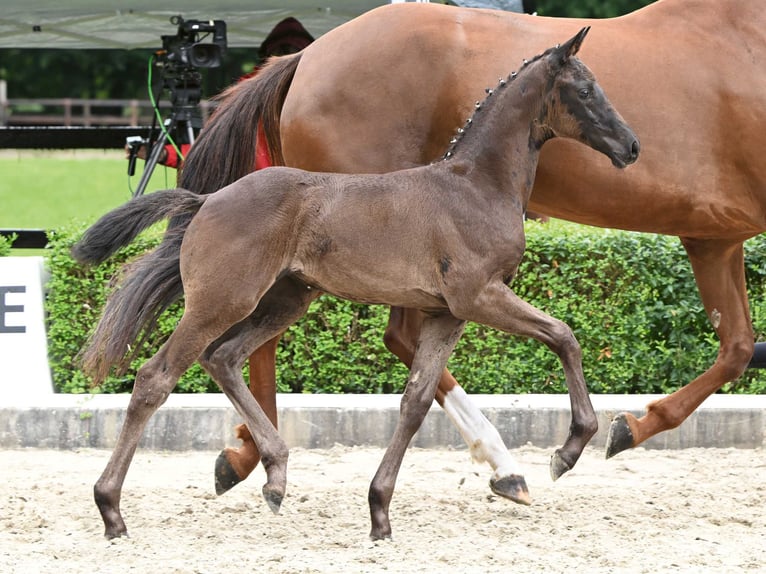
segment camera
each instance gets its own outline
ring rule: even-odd
[[[223,20],[186,20],[181,15],[170,17],[170,22],[177,26],[177,33],[173,35],[161,35],[163,47],[155,52],[150,64],[151,93],[155,116],[149,137],[131,136],[126,139],[126,151],[128,155],[128,175],[134,175],[136,160],[142,147],[146,162],[138,187],[133,193],[133,198],[143,194],[166,141],[181,144],[194,142],[195,132],[201,130],[202,118],[198,107],[202,92],[202,75],[199,68],[213,68],[221,66],[227,48],[226,25]],[[169,92],[172,107],[169,119],[162,121],[157,102],[165,91]],[[155,133],[157,118],[163,123],[159,133]]]
[[[227,47],[226,30],[225,21],[221,20],[202,21],[198,20],[184,20],[181,15],[170,18],[171,23],[179,27],[176,35],[161,35],[166,63],[195,68],[214,68],[220,66]],[[204,42],[212,33],[212,38],[210,42]]]

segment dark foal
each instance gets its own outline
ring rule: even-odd
[[[554,480],[572,468],[598,426],[583,378],[580,347],[569,327],[519,299],[509,287],[525,248],[523,216],[533,186],[540,148],[557,135],[580,141],[608,156],[618,168],[637,160],[639,145],[635,135],[615,111],[587,67],[575,56],[587,32],[587,27],[563,45],[548,50],[499,83],[455,137],[441,162],[382,175],[351,175],[308,172],[290,168],[273,168],[253,173],[211,195],[202,196],[183,190],[165,190],[132,201],[101,218],[74,249],[75,257],[91,260],[93,249],[109,256],[104,246],[123,244],[151,223],[172,215],[191,215],[182,243],[180,268],[186,303],[184,315],[168,341],[138,372],[127,416],[112,458],[94,488],[108,538],[127,533],[119,509],[121,487],[145,423],[170,393],[182,373],[198,359],[242,415],[262,456],[267,478],[262,494],[276,513],[285,493],[288,449],[244,383],[241,368],[249,354],[302,316],[317,290],[364,303],[420,309],[426,313],[401,406],[401,419],[369,490],[373,539],[391,536],[388,508],[405,450],[433,401],[438,381],[466,321],[475,321],[511,333],[538,339],[560,356],[571,400],[572,421],[568,438],[552,457],[551,472]],[[98,380],[123,359],[128,342],[122,326],[136,318],[124,314],[119,288],[111,297],[85,356],[85,367]],[[514,488],[526,494],[524,479],[518,476]]]

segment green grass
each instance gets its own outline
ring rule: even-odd
[[[130,199],[133,190],[137,187],[144,164],[140,159],[137,163],[136,175],[129,179],[127,175],[127,161],[120,150],[79,150],[68,152],[20,151],[7,151],[0,154],[0,228],[28,229],[37,228],[51,230],[77,223],[90,223],[111,209]],[[157,166],[147,187],[147,192],[176,185],[176,170]],[[20,254],[27,250],[15,250]]]

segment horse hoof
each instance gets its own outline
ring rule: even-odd
[[[217,496],[223,494],[232,488],[242,480],[238,475],[231,464],[226,457],[226,452],[225,450],[221,452],[216,460],[215,467],[215,488]]]
[[[550,474],[553,481],[555,481],[572,468],[572,465],[565,461],[560,455],[559,451],[555,451],[551,458],[550,465]]]
[[[267,483],[262,490],[263,496],[272,512],[275,514],[278,514],[280,509],[283,498],[283,494],[276,491],[271,487]]]
[[[377,529],[373,528],[370,534],[370,538],[372,541],[385,540],[392,540],[392,534],[390,529]]]
[[[531,505],[531,498],[524,477],[519,475],[509,475],[496,480],[494,478],[490,479],[489,485],[492,492],[502,497],[510,500],[516,503],[524,505]]]
[[[633,447],[634,441],[634,437],[627,420],[627,414],[621,413],[613,419],[609,429],[606,444],[606,458],[608,459],[623,451]]]
[[[104,535],[107,540],[111,540],[119,538],[124,538],[129,539],[130,537],[127,530],[113,530],[107,529]]]

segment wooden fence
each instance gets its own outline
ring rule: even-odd
[[[0,126],[63,126],[67,127],[80,126],[143,126],[151,124],[155,114],[149,100],[127,99],[91,99],[65,98],[5,99],[0,89]],[[206,120],[212,106],[207,100],[202,100],[199,105],[202,120]],[[163,100],[159,105],[161,116],[166,118],[171,109],[171,103]]]
[[[0,148],[37,149],[113,148],[120,149],[124,146],[126,135],[136,135],[137,131],[146,132],[155,120],[155,111],[150,101],[134,99],[22,98],[8,99],[6,82],[0,79]],[[14,237],[12,248],[43,248],[47,242],[46,231],[41,229],[0,229],[0,236]],[[200,115],[204,123],[214,106],[206,100],[199,102]],[[169,117],[172,107],[169,101],[160,101],[160,115],[164,121]]]

